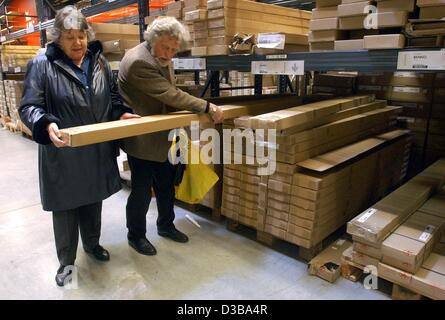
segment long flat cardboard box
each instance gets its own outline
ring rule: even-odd
[[[417,211],[412,215],[387,238],[383,241],[382,248],[383,257],[382,262],[411,273],[417,272],[423,262],[428,256],[432,250],[434,245],[439,239],[438,234],[441,230],[445,222],[445,219]]]
[[[348,223],[347,228],[348,233],[364,239],[370,242],[376,243],[380,242],[396,227],[403,222],[406,217],[420,208],[437,188],[443,185],[443,179],[444,173],[437,170],[444,167],[443,159],[439,161],[426,169],[420,174],[384,198],[369,209],[359,215]]]
[[[144,134],[166,130],[181,127],[189,126],[192,121],[198,121],[202,123],[210,123],[211,119],[207,114],[199,115],[184,111],[163,115],[148,116],[137,119],[121,120],[82,126],[63,129],[60,130],[64,141],[66,141],[68,146],[74,147],[114,140]],[[298,105],[298,98],[285,98],[282,100],[279,99],[272,103],[273,99],[268,102],[264,100],[257,103],[244,103],[244,105],[222,105],[225,120],[251,114],[259,114],[273,110],[278,110],[284,106]]]

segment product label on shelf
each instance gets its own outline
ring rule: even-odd
[[[205,70],[206,68],[206,59],[204,58],[174,58],[173,61],[173,66],[175,70]]]
[[[399,52],[398,59],[398,63],[397,68],[400,70],[445,70],[445,51],[417,51]]]
[[[2,42],[6,41],[6,37],[5,36],[1,36],[0,38],[0,42]]]
[[[252,61],[251,66],[251,70],[252,74],[258,74],[281,75],[304,75],[304,61],[296,60],[290,61]]]

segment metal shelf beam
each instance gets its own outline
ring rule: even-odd
[[[139,1],[135,0],[117,0],[119,1],[106,2],[82,9],[82,13],[87,17],[95,15],[116,9],[124,7],[130,5],[135,4]],[[54,19],[50,19],[34,27],[32,31],[25,29],[14,32],[6,36],[1,42],[4,42],[17,39],[22,37],[26,35],[41,31],[52,27],[54,23]]]
[[[285,58],[279,59],[270,59],[272,56],[248,55],[210,56],[206,57],[206,62],[207,70],[214,71],[219,71],[234,70],[244,72],[251,72],[251,61],[272,60],[303,60],[305,63],[305,71],[347,71],[370,72],[392,72],[397,71],[398,54],[402,51],[439,51],[441,48],[418,48],[412,49],[370,50],[347,51],[305,52],[288,53],[280,56],[285,56]]]

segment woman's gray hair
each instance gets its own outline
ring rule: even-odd
[[[47,33],[48,40],[58,43],[60,41],[61,33],[66,31],[73,30],[86,31],[88,41],[94,40],[94,31],[88,23],[85,17],[80,10],[70,4],[58,11],[54,20],[54,27],[49,29]]]
[[[190,38],[190,34],[187,28],[176,19],[177,18],[166,16],[161,16],[156,19],[149,25],[144,33],[144,38],[151,46],[160,37],[164,35],[174,38],[178,39],[180,46],[180,51],[188,49]]]

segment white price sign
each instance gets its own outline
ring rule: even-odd
[[[183,59],[179,58],[174,58],[173,61],[173,66],[175,70],[205,70],[206,68],[206,59],[204,58]]]
[[[0,38],[0,42],[2,42],[6,41],[6,37],[5,36],[1,36]]]
[[[31,23],[30,22],[27,26],[27,33],[33,33],[35,30],[35,28],[33,24]]]
[[[252,61],[251,70],[252,74],[259,74],[280,75],[304,75],[304,61],[296,60],[292,60],[290,61]]]
[[[398,70],[445,70],[445,51],[410,51],[406,52],[399,52],[398,59],[398,64],[397,66]]]

